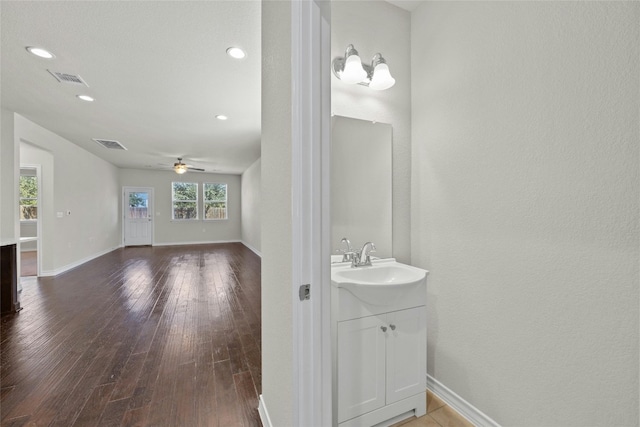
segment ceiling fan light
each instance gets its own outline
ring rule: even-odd
[[[187,172],[187,166],[184,164],[181,163],[174,165],[174,171],[178,174],[183,174]]]

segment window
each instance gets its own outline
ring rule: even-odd
[[[37,220],[37,209],[38,185],[36,176],[21,175],[19,183],[20,199],[20,220],[22,221]]]
[[[148,192],[129,192],[129,219],[141,219],[149,218],[148,207]]]
[[[172,182],[172,219],[177,220],[198,220],[198,184],[196,183]]]
[[[227,219],[227,184],[217,183],[203,183],[204,201],[204,219],[209,220]]]

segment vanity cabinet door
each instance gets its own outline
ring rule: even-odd
[[[385,406],[385,334],[382,330],[387,326],[378,315],[340,322],[338,324],[338,347],[337,351],[338,389],[338,423]]]
[[[388,313],[385,317],[389,327],[387,334],[387,366],[386,403],[389,404],[426,391],[426,310],[425,306]]]

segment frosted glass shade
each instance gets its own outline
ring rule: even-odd
[[[174,167],[175,172],[179,174],[183,174],[187,172],[187,168],[186,165],[182,164],[179,164],[175,166]]]
[[[388,67],[386,63],[381,63],[376,66],[373,74],[372,79],[369,85],[370,88],[376,90],[384,90],[392,87],[395,83],[395,79],[391,75]]]
[[[350,55],[346,60],[345,64],[344,69],[340,77],[343,82],[351,84],[355,84],[359,83],[363,81],[367,78],[367,74],[363,67],[359,55]]]

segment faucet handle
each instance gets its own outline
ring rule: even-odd
[[[350,251],[343,251],[345,250],[341,251],[343,255],[342,262],[351,262],[356,254],[356,252]]]

